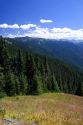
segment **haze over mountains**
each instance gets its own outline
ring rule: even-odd
[[[79,40],[58,40],[44,39],[40,38],[24,37],[19,37],[15,38],[5,38],[8,40],[14,44],[15,44],[26,50],[30,50],[31,51],[39,54],[48,56],[53,58],[57,58],[73,66],[78,68],[79,69],[83,70],[83,41],[81,40],[77,41]]]

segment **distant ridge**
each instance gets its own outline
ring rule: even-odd
[[[76,67],[81,70],[83,70],[83,42],[81,39],[80,41],[76,40],[63,40],[65,39],[58,40],[37,38],[27,37],[18,37],[14,38],[8,38],[8,40],[21,47],[28,51],[29,50],[31,51],[39,54],[48,56],[53,58],[57,58],[63,61],[64,61],[64,62]]]

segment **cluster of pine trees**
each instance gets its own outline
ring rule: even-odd
[[[83,95],[83,82],[82,73],[77,72],[77,71],[70,68],[68,66],[57,60],[49,59],[48,58],[44,56],[40,56],[29,52],[26,52],[20,48],[13,45],[1,37],[0,40],[0,96],[5,95],[11,96],[18,95],[38,94],[45,92],[62,92],[80,95]]]

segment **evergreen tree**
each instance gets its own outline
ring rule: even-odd
[[[78,83],[77,89],[75,94],[81,96],[83,96],[83,83],[79,82],[81,83]]]
[[[33,59],[31,55],[29,57],[27,54],[26,59],[26,73],[28,81],[28,88],[27,93],[30,94],[36,94],[37,92],[37,83],[35,75],[34,64],[33,63]]]
[[[52,87],[52,91],[59,92],[59,90],[60,92],[59,87],[54,74],[52,76],[52,82],[51,80]]]
[[[20,50],[17,51],[16,62],[16,74],[19,75],[20,75],[20,72],[21,74],[23,70],[22,59]]]
[[[5,76],[5,91],[8,96],[11,96],[16,94],[15,87],[14,77],[10,70],[8,71],[7,72]]]

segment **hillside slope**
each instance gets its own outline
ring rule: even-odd
[[[9,96],[16,95],[22,95],[35,94],[39,94],[45,92],[62,92],[74,94],[79,95],[83,95],[83,74],[72,68],[60,61],[56,59],[52,59],[29,52],[23,49],[19,46],[12,44],[8,41],[2,38],[0,41],[0,94],[3,95],[5,95],[4,94]]]
[[[60,61],[56,59],[49,58],[45,56],[41,56],[27,51],[23,49],[19,46],[15,44],[11,44],[11,42],[2,38],[0,40],[0,99],[0,111],[0,123],[4,117],[5,121],[10,120],[12,125],[16,123],[18,125],[18,124],[23,125],[33,125],[31,124],[38,125],[82,125],[83,121],[83,97],[79,97],[82,96],[83,94],[83,74]],[[63,94],[65,93],[69,93],[73,94],[80,95],[81,96],[76,96],[67,94]],[[7,97],[1,98],[4,96],[14,96],[12,97]],[[23,95],[27,95],[28,96],[23,96]]]

